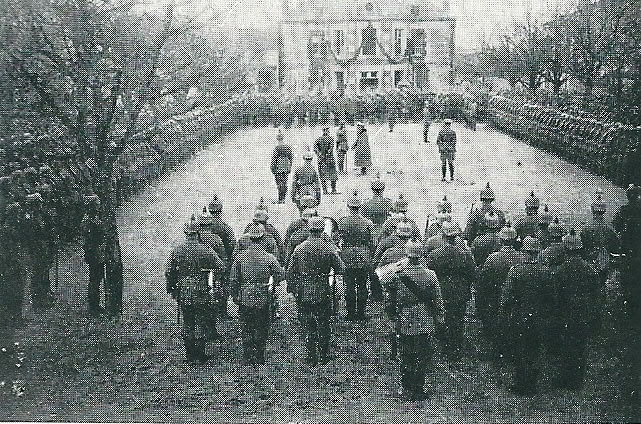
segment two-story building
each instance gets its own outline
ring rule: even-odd
[[[292,92],[325,91],[345,90],[355,92],[371,89],[385,91],[405,84],[429,90],[448,89],[453,84],[454,72],[453,68],[455,19],[448,15],[449,7],[446,1],[439,7],[428,2],[414,4],[403,1],[378,3],[373,0],[363,0],[359,3],[342,2],[335,4],[304,0],[294,7],[285,1],[279,29],[278,40],[279,59],[278,74],[280,86]]]

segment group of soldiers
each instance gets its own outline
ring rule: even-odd
[[[495,95],[489,102],[490,122],[498,128],[535,146],[545,149],[581,166],[585,167],[598,174],[606,176],[618,184],[622,184],[628,181],[641,181],[641,128],[614,122],[602,122],[592,118],[571,115],[556,109],[527,103]]]
[[[395,202],[384,196],[385,183],[378,177],[371,182],[372,197],[364,201],[357,190],[348,195],[348,214],[336,220],[318,216],[318,199],[306,194],[300,200],[301,215],[289,225],[282,239],[278,230],[269,224],[267,207],[262,199],[239,241],[221,217],[222,204],[216,198],[197,221],[195,215],[185,228],[187,242],[172,253],[167,273],[168,292],[177,299],[183,314],[183,332],[188,360],[206,360],[207,329],[216,336],[214,311],[224,314],[228,294],[238,306],[243,328],[244,361],[250,364],[264,363],[270,322],[275,316],[275,287],[284,282],[295,301],[307,352],[305,362],[311,366],[331,362],[331,316],[338,316],[338,286],[343,285],[347,321],[362,322],[368,320],[366,303],[384,301],[386,314],[396,322],[391,354],[400,354],[403,393],[410,400],[425,400],[424,386],[426,374],[434,369],[432,358],[439,343],[448,359],[456,363],[463,356],[465,343],[465,316],[468,303],[473,300],[477,316],[482,325],[482,337],[491,360],[514,367],[512,391],[523,396],[535,393],[543,351],[557,370],[556,386],[573,390],[581,389],[585,378],[588,341],[598,332],[606,281],[612,270],[611,257],[617,255],[624,258],[622,285],[627,297],[638,287],[641,223],[641,189],[631,185],[626,192],[630,202],[615,214],[614,227],[605,221],[606,205],[598,189],[591,205],[593,221],[581,228],[554,217],[533,192],[524,200],[524,214],[510,223],[495,203],[495,194],[489,183],[480,192],[481,205],[471,212],[464,230],[452,218],[453,204],[444,196],[422,232],[409,212],[409,204],[401,194]]]

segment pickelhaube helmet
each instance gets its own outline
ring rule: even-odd
[[[311,151],[307,150],[309,151],[304,152],[303,155],[303,159],[307,161],[311,161],[313,159],[313,155],[312,155]]]
[[[395,203],[394,206],[395,211],[399,213],[403,213],[408,211],[408,203],[406,199],[404,197],[402,193],[401,193]]]
[[[309,219],[309,229],[310,231],[321,232],[324,230],[325,226],[325,221],[322,217],[314,216]]]
[[[268,212],[262,209],[256,209],[253,216],[253,221],[257,223],[263,223],[267,222],[268,218]]]
[[[400,221],[396,226],[396,234],[399,236],[403,236],[410,237],[412,233],[412,228],[411,224],[407,221]]]
[[[525,207],[528,209],[538,209],[540,206],[540,202],[538,198],[535,195],[533,191],[532,190],[530,194],[525,200]]]
[[[445,212],[450,213],[452,212],[452,204],[447,198],[447,196],[444,196],[442,200],[437,203],[437,210],[441,212]]]
[[[223,205],[216,194],[213,198],[209,205],[209,211],[212,213],[221,212],[223,208]]]
[[[354,190],[352,194],[348,199],[347,204],[348,207],[360,207],[361,205],[361,200],[360,198],[357,190]]]
[[[500,230],[498,235],[500,240],[509,241],[511,241],[516,240],[517,236],[517,232],[516,231],[511,225],[508,221],[505,226]]]
[[[278,141],[282,141],[284,138],[284,136],[282,132],[282,129],[279,128],[278,130],[278,134],[277,134],[276,138]]]
[[[521,250],[527,252],[539,252],[541,249],[541,245],[539,239],[530,236],[526,236],[522,243]]]
[[[573,251],[582,249],[583,247],[582,241],[579,235],[577,235],[575,229],[572,228],[568,234],[563,237],[562,241],[565,248],[567,250]]]
[[[442,230],[443,234],[449,237],[457,236],[461,234],[461,229],[458,223],[457,222],[449,221],[445,221],[442,225]]]
[[[601,215],[605,213],[607,208],[606,204],[602,199],[602,195],[603,191],[599,188],[596,192],[596,198],[592,204],[591,207],[592,213]]]
[[[549,225],[553,220],[553,218],[549,210],[547,203],[544,207],[543,213],[539,215],[539,224],[544,225]]]
[[[265,232],[265,228],[263,224],[261,223],[253,223],[253,224],[249,226],[247,234],[248,234],[250,239],[258,239],[264,236]]]
[[[484,217],[484,223],[487,228],[492,229],[496,229],[500,227],[500,223],[498,215],[495,214],[494,211],[489,211],[491,212],[486,213]]]
[[[423,256],[424,251],[423,249],[423,245],[415,242],[410,241],[406,244],[405,249],[406,254],[410,258],[419,258]]]
[[[377,173],[376,177],[371,183],[371,189],[374,191],[383,191],[385,188],[385,183],[380,178],[380,173]]]
[[[261,197],[258,204],[256,205],[255,210],[263,210],[266,212],[268,212],[268,208],[265,202],[264,197],[261,196]]]
[[[480,195],[480,199],[481,201],[486,200],[491,201],[495,200],[495,196],[494,192],[490,186],[490,182],[487,182],[486,187],[481,190]]]
[[[193,214],[188,222],[184,224],[183,229],[183,230],[186,235],[195,234],[198,232],[198,226],[196,220],[195,214]]]
[[[209,225],[213,222],[213,218],[209,212],[206,206],[204,206],[201,214],[198,218],[198,225],[201,226],[205,226]]]
[[[553,221],[548,227],[548,231],[551,237],[558,238],[563,237],[566,233],[565,229],[563,227],[560,223],[558,217],[555,217]]]

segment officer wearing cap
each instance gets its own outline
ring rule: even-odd
[[[558,217],[555,218],[548,228],[549,234],[549,246],[541,251],[539,259],[539,262],[547,266],[551,269],[555,268],[563,262],[565,258],[565,250],[562,243],[562,237],[566,234],[566,230],[560,223]]]
[[[461,232],[458,223],[447,221],[443,223],[442,229],[445,239],[445,245],[434,250],[427,256],[427,263],[429,268],[435,271],[441,285],[446,313],[445,319],[446,331],[445,337],[446,353],[451,360],[459,360],[464,338],[464,318],[467,302],[471,296],[471,286],[475,277],[476,265],[471,252],[457,245],[457,238]]]
[[[105,312],[100,305],[100,287],[106,271],[105,244],[105,231],[104,224],[100,216],[100,209],[101,203],[98,195],[90,195],[85,197],[85,215],[82,220],[81,226],[84,237],[83,250],[84,248],[84,256],[89,268],[88,301],[88,310],[90,314],[96,316]]]
[[[223,205],[217,195],[215,195],[209,205],[209,211],[212,217],[210,231],[218,235],[223,242],[227,256],[227,258],[231,258],[233,254],[236,244],[236,240],[234,232],[230,225],[224,220],[222,215]]]
[[[441,181],[446,181],[446,173],[449,164],[450,180],[454,181],[454,163],[456,151],[456,133],[451,129],[452,119],[445,119],[444,122],[443,127],[440,131],[437,138],[437,145],[439,149],[442,167],[442,177]]]
[[[341,122],[338,130],[336,136],[336,147],[338,162],[338,168],[339,172],[346,174],[347,172],[345,160],[345,157],[349,149],[349,143],[347,137],[347,133],[345,127],[345,123]]]
[[[279,129],[277,137],[277,144],[274,149],[271,159],[270,169],[275,178],[278,192],[278,203],[280,204],[284,203],[287,193],[287,182],[293,163],[293,155],[291,145],[284,143],[284,137],[281,129]]]
[[[437,213],[434,215],[430,215],[426,221],[425,238],[426,242],[429,238],[441,233],[441,229],[443,221],[451,220],[452,207],[452,203],[447,199],[447,196],[444,196],[443,199],[437,202]]]
[[[601,310],[598,304],[600,285],[597,272],[594,267],[582,259],[583,244],[579,235],[572,228],[569,233],[563,237],[562,244],[566,251],[565,260],[552,273],[552,282],[554,297],[550,314],[552,322],[551,332],[556,336],[550,339],[551,345],[548,350],[558,366],[557,373],[559,386],[572,390],[578,390],[582,387],[586,370],[587,346],[590,337],[594,335],[596,331],[597,311]]]
[[[610,268],[610,253],[618,252],[620,248],[620,239],[614,228],[605,222],[605,214],[607,207],[602,198],[602,190],[597,190],[595,201],[591,204],[592,217],[592,221],[581,230],[580,237],[584,247],[585,258],[592,262],[599,273],[601,283],[604,284],[608,276],[608,272]]]
[[[368,168],[372,166],[371,151],[367,131],[363,122],[359,122],[357,125],[357,133],[355,143],[350,147],[354,152],[354,166],[361,169],[361,175],[365,175]]]
[[[480,199],[482,204],[479,208],[473,209],[468,219],[463,237],[471,243],[477,235],[483,231],[485,214],[493,211],[499,218],[499,224],[501,227],[505,225],[505,216],[503,212],[494,206],[495,194],[489,183],[480,191]]]
[[[545,321],[550,311],[551,293],[550,272],[548,268],[538,262],[538,256],[540,249],[540,244],[538,240],[527,235],[523,241],[521,250],[524,255],[523,262],[513,265],[508,274],[502,289],[499,317],[505,329],[504,338],[501,342],[510,346],[509,353],[515,366],[513,380],[512,391],[519,395],[533,395],[537,390],[536,386],[539,373],[539,359],[545,328]]]
[[[295,248],[289,262],[287,272],[288,290],[296,296],[298,307],[299,317],[304,327],[307,352],[305,362],[310,365],[325,364],[330,361],[330,340],[331,336],[330,317],[332,313],[332,290],[329,283],[329,276],[332,269],[335,274],[343,274],[345,265],[339,256],[333,243],[321,237],[325,224],[324,219],[320,217],[309,217],[309,237]]]
[[[499,250],[501,246],[500,240],[498,234],[499,230],[501,229],[498,216],[493,211],[485,214],[484,229],[484,233],[475,238],[470,247],[476,263],[478,266],[482,266],[488,256],[493,253]]]
[[[491,359],[495,360],[499,358],[501,344],[499,322],[497,318],[499,307],[501,291],[511,267],[523,262],[525,255],[515,249],[517,237],[516,231],[508,224],[499,231],[501,248],[488,256],[479,271],[475,287],[476,291],[475,304],[478,317],[482,324],[482,332],[483,338],[491,354]]]
[[[321,200],[321,193],[320,182],[318,174],[314,168],[312,163],[313,157],[312,152],[307,151],[303,154],[304,164],[301,166],[297,167],[293,175],[291,195],[292,196],[292,200],[297,206],[302,213],[303,207],[300,203],[301,198],[306,195],[311,195],[317,202],[318,205]]]
[[[317,157],[318,163],[318,169],[320,180],[322,186],[323,194],[328,194],[327,187],[327,182],[329,179],[331,186],[331,194],[337,194],[336,187],[337,178],[338,179],[334,154],[334,146],[335,142],[329,133],[329,127],[323,127],[323,135],[316,140],[314,144],[314,151]]]
[[[549,242],[549,226],[553,220],[552,214],[549,212],[549,208],[547,204],[544,207],[543,213],[539,215],[539,223],[537,231],[535,238],[539,239],[542,249],[548,248]]]
[[[385,220],[379,243],[384,240],[395,232],[396,226],[400,221],[408,221],[412,227],[412,241],[421,241],[421,236],[420,231],[415,221],[407,216],[409,205],[407,201],[401,193],[396,201],[395,201],[393,210],[391,216]]]
[[[243,340],[244,360],[249,364],[260,364],[265,362],[265,351],[270,321],[270,314],[269,309],[272,295],[270,289],[270,277],[273,278],[273,284],[278,285],[284,278],[284,271],[273,254],[267,252],[262,245],[261,242],[265,235],[265,230],[263,224],[255,224],[249,230],[248,236],[250,243],[247,249],[240,251],[235,258],[230,271],[230,289],[234,301],[239,307],[239,312],[243,327],[242,336]]]
[[[517,232],[519,239],[522,240],[527,236],[535,237],[537,233],[539,224],[539,218],[538,210],[540,206],[540,202],[539,200],[532,191],[528,197],[525,200],[526,215],[517,219],[514,224],[514,228]]]
[[[209,282],[211,273],[211,278],[215,281],[224,271],[224,264],[212,249],[198,242],[198,228],[195,216],[193,214],[191,220],[185,224],[184,230],[187,240],[173,250],[168,261],[165,275],[167,282],[167,292],[177,301],[183,317],[182,328],[182,335],[185,345],[186,357],[187,361],[204,361],[208,358],[205,353],[205,342],[206,338],[205,329],[210,318],[210,307],[211,299]]]
[[[428,399],[430,395],[424,392],[425,376],[433,365],[432,360],[435,344],[435,334],[442,334],[440,329],[445,323],[445,310],[440,285],[436,273],[421,264],[422,252],[422,247],[420,243],[409,242],[406,247],[406,254],[409,259],[408,263],[398,271],[390,289],[395,295],[398,324],[401,366],[401,382],[404,396],[410,401],[418,401]]]
[[[347,306],[347,319],[360,321],[366,320],[365,309],[367,297],[367,285],[372,259],[372,253],[374,249],[373,238],[374,224],[360,214],[361,201],[359,197],[358,191],[354,191],[349,198],[347,203],[349,214],[340,218],[338,222],[338,231],[342,245],[341,258],[345,264],[344,280],[345,284],[345,294]]]
[[[286,247],[286,252],[285,263],[288,264],[292,254],[295,248],[301,243],[309,237],[309,221],[314,217],[318,216],[317,210],[312,208],[308,208],[303,211],[301,218],[299,219],[300,223],[297,228],[292,234],[289,238]]]

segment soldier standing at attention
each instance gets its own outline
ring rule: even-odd
[[[169,259],[165,275],[167,282],[167,292],[177,301],[183,316],[182,329],[182,335],[185,345],[186,357],[187,361],[205,361],[207,358],[205,354],[205,345],[207,322],[210,318],[210,273],[214,273],[211,277],[214,281],[222,275],[224,268],[223,263],[212,249],[198,242],[198,229],[194,215],[192,219],[185,226],[186,242],[174,249]]]
[[[520,240],[524,240],[526,236],[536,237],[540,221],[538,211],[540,204],[539,200],[532,191],[525,201],[526,215],[518,218],[514,224],[514,227]]]
[[[403,394],[411,401],[419,401],[428,399],[429,395],[424,392],[425,377],[432,363],[435,341],[434,336],[441,333],[440,329],[444,324],[444,305],[439,282],[435,273],[419,263],[422,256],[422,244],[409,242],[405,248],[410,262],[397,272],[396,285],[392,289],[395,293],[397,308],[397,318],[399,322],[399,338]]]
[[[476,236],[484,229],[485,221],[484,223],[486,213],[493,212],[499,217],[499,223],[501,227],[505,225],[505,214],[494,206],[495,195],[490,185],[489,181],[484,189],[482,189],[480,193],[480,199],[482,203],[481,207],[473,210],[469,216],[463,237],[471,244]]]
[[[620,248],[620,239],[614,228],[607,224],[604,217],[607,207],[602,198],[601,190],[597,190],[597,197],[591,206],[593,221],[581,230],[580,236],[584,247],[585,258],[592,262],[599,273],[600,281],[603,286],[608,278],[610,259],[610,253],[618,252]]]
[[[329,282],[330,271],[334,270],[334,274],[342,274],[346,266],[336,252],[335,246],[329,241],[321,237],[325,224],[324,219],[320,217],[312,217],[309,223],[309,237],[294,249],[287,271],[288,290],[296,294],[298,310],[306,335],[307,356],[305,362],[310,365],[325,364],[329,362],[329,351],[331,334],[330,319],[332,312],[332,294]]]
[[[280,128],[277,137],[278,143],[273,152],[271,160],[271,171],[274,175],[278,191],[278,203],[281,204],[285,203],[285,199],[287,192],[287,181],[292,165],[293,159],[292,148],[289,144],[285,144],[283,135]]]
[[[292,188],[291,192],[292,200],[297,206],[300,212],[304,209],[300,201],[303,196],[310,195],[315,198],[318,205],[321,200],[321,193],[319,176],[314,167],[312,162],[313,156],[311,152],[308,151],[303,154],[304,164],[295,169],[292,181]]]
[[[437,145],[439,149],[442,167],[442,177],[441,181],[446,181],[446,174],[449,163],[450,181],[454,181],[454,164],[456,149],[456,133],[451,129],[452,119],[445,119],[444,122],[443,127],[440,131],[437,138]]]
[[[538,263],[537,257],[540,250],[540,244],[538,240],[526,235],[521,248],[525,255],[522,263],[516,264],[510,269],[502,291],[499,316],[501,320],[507,326],[507,336],[505,342],[513,344],[512,348],[514,367],[514,374],[512,390],[519,395],[533,395],[536,391],[539,369],[538,365],[544,330],[544,321],[548,315],[548,309],[552,301],[552,291],[550,285],[550,272],[548,268]]]
[[[554,298],[550,314],[553,324],[550,332],[555,336],[550,339],[551,345],[549,351],[558,364],[558,382],[561,387],[576,391],[582,387],[587,364],[587,345],[590,338],[595,332],[597,316],[597,312],[601,309],[598,304],[600,286],[596,269],[581,258],[583,245],[579,236],[573,229],[563,238],[563,245],[566,250],[566,259],[552,273],[552,286],[554,290]]]
[[[282,264],[283,263],[285,251],[284,244],[279,232],[272,224],[268,223],[269,215],[267,207],[264,202],[264,198],[261,197],[260,201],[256,208],[252,222],[246,226],[245,233],[248,233],[251,225],[254,224],[261,224],[264,226],[266,235],[272,236],[278,249],[276,256]]]
[[[334,155],[334,146],[335,142],[329,133],[329,127],[323,127],[323,135],[314,142],[314,151],[318,160],[318,169],[323,192],[323,194],[328,194],[327,187],[327,180],[329,180],[332,188],[331,194],[338,194],[336,190],[336,183],[338,178],[336,169],[336,165]]]
[[[445,318],[446,330],[446,351],[449,358],[456,361],[461,357],[464,338],[464,319],[467,301],[471,298],[471,285],[475,278],[476,265],[470,251],[457,246],[457,236],[461,233],[459,225],[451,221],[445,221],[442,228],[446,243],[443,247],[434,250],[427,257],[428,268],[435,271],[441,286],[446,312]]]
[[[275,285],[281,282],[284,277],[284,271],[275,256],[265,251],[261,244],[261,240],[265,234],[263,224],[255,224],[250,230],[249,236],[251,243],[248,248],[238,253],[232,265],[230,272],[230,287],[234,302],[239,306],[239,312],[243,327],[242,336],[243,340],[244,360],[249,364],[261,364],[265,362],[265,352],[270,322],[270,304],[271,300],[270,285],[271,276]]]
[[[371,154],[371,150],[365,125],[361,121],[357,125],[357,134],[355,143],[351,147],[354,152],[354,166],[361,169],[361,175],[365,175],[368,167],[372,166]]]
[[[423,121],[424,125],[423,130],[423,142],[425,143],[429,143],[428,135],[430,126],[431,126],[432,120],[432,116],[428,106],[427,107],[427,103],[423,110]]]
[[[372,222],[362,216],[359,211],[361,204],[357,190],[348,200],[349,215],[340,218],[338,222],[338,230],[342,244],[341,258],[345,264],[344,280],[345,284],[345,294],[347,306],[347,320],[354,321],[366,321],[365,309],[367,298],[367,283],[372,259],[373,243],[373,232],[374,226]]]
[[[336,148],[338,160],[338,168],[339,172],[346,174],[347,172],[346,168],[345,157],[349,149],[349,145],[347,137],[347,133],[345,127],[345,123],[341,121],[338,131],[337,130]]]
[[[515,230],[508,224],[499,231],[499,237],[501,244],[500,250],[489,255],[480,269],[475,287],[476,291],[475,301],[477,314],[482,324],[482,335],[492,354],[491,359],[495,360],[499,358],[501,342],[500,338],[501,330],[497,317],[500,303],[501,291],[511,267],[521,263],[524,259],[523,254],[515,249],[517,235]]]
[[[430,238],[436,235],[441,233],[442,223],[446,221],[451,219],[452,208],[452,204],[445,195],[442,200],[437,203],[437,214],[428,217],[426,221],[425,235],[424,240],[426,241]]]
[[[105,240],[104,225],[100,217],[100,201],[98,195],[90,195],[85,197],[85,202],[87,210],[81,224],[84,236],[84,256],[89,268],[88,302],[89,314],[96,316],[104,313],[104,309],[100,307],[100,287],[105,275]]]
[[[209,211],[212,216],[211,226],[210,229],[213,233],[218,235],[221,239],[225,247],[227,258],[231,258],[233,254],[236,244],[235,234],[232,228],[223,220],[222,213],[223,205],[219,198],[215,195],[209,205]]]

